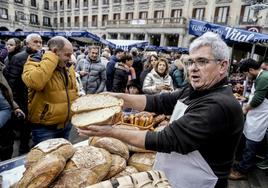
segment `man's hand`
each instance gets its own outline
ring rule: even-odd
[[[88,137],[91,136],[96,136],[105,137],[110,136],[113,128],[111,127],[113,126],[101,126],[103,125],[97,126],[91,125],[87,127],[82,129],[80,128],[77,129],[80,136]]]
[[[80,76],[82,76],[82,77],[88,74],[89,74],[89,72],[83,71],[79,71]]]
[[[21,109],[17,108],[19,109],[14,110],[14,115],[15,113],[16,117],[20,118],[25,119],[25,117],[26,117],[24,113]]]
[[[242,110],[243,110],[243,114],[247,114],[250,109],[251,111],[252,107],[249,105],[245,105]]]

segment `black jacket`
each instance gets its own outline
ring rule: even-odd
[[[112,91],[114,92],[121,93],[125,93],[126,88],[128,80],[128,74],[129,74],[128,70],[123,63],[118,63],[115,65],[115,69],[113,83]]]
[[[241,107],[238,102],[233,96],[231,87],[224,85],[226,80],[225,80],[209,90],[203,91],[195,91],[191,88],[173,92],[174,93],[166,93],[159,95],[147,96],[147,102],[145,110],[160,113],[171,114],[178,99],[181,99],[189,96],[184,103],[188,105],[188,107],[185,112],[184,116],[173,122],[161,132],[148,132],[146,136],[146,141],[145,143],[146,149],[159,151],[168,153],[174,151],[179,153],[186,154],[193,151],[198,150],[214,172],[218,176],[219,180],[226,180],[233,162],[235,152],[243,130],[243,115]]]
[[[24,50],[12,57],[11,61],[7,64],[5,69],[4,70],[4,75],[8,82],[11,88],[13,93],[14,99],[19,105],[22,110],[27,114],[27,110],[28,96],[27,88],[21,78],[23,70],[23,67],[29,55],[36,53],[37,52],[30,49],[31,48],[27,48]]]

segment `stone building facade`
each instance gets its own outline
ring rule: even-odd
[[[87,30],[100,36],[109,39],[124,39],[147,40],[153,45],[170,46],[178,46],[187,47],[191,36],[188,35],[188,22],[190,18],[193,18],[225,25],[243,28],[250,26],[257,26],[264,33],[268,33],[268,8],[256,11],[250,8],[250,5],[260,2],[264,5],[268,4],[268,0],[257,1],[255,0],[37,0],[0,0],[0,30],[19,31],[69,30]]]

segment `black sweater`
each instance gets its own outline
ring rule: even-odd
[[[189,96],[184,103],[188,105],[184,115],[176,121],[174,121],[161,132],[147,132],[145,144],[146,149],[169,153],[173,151],[184,154],[186,154],[195,150],[198,150],[214,172],[217,177],[221,180],[226,180],[233,162],[235,152],[243,130],[243,116],[241,107],[236,99],[235,99],[229,86],[224,85],[226,80],[225,79],[209,90],[203,91],[195,91],[191,88],[185,88],[182,90],[171,93],[164,93],[159,95],[147,96],[146,111],[153,111],[157,113],[171,114],[176,104],[177,100]]]

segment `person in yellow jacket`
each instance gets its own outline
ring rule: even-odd
[[[60,36],[52,37],[48,42],[48,46],[49,50],[42,55],[38,53],[31,55],[24,66],[22,78],[29,90],[28,97],[28,118],[32,125],[32,138],[34,145],[35,145],[42,141],[53,138],[64,138],[68,139],[71,128],[71,122],[70,124],[71,114],[70,107],[72,102],[78,97],[78,92],[74,67],[71,63],[71,56],[73,53],[73,48],[71,43],[65,38]]]

